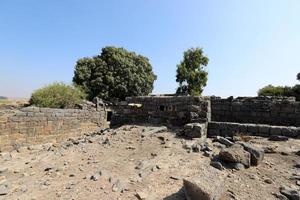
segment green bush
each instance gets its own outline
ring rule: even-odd
[[[277,86],[269,85],[267,86],[266,86],[262,88],[258,91],[258,95],[261,96],[284,96],[285,90],[285,88],[281,86]]]
[[[74,108],[76,104],[80,103],[86,96],[84,92],[79,88],[74,86],[67,85],[63,83],[60,83],[56,82],[54,83],[46,86],[33,92],[33,93],[30,99],[30,104],[33,105],[40,107],[57,108]]]

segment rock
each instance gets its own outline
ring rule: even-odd
[[[217,169],[221,170],[225,169],[224,168],[221,162],[216,161],[212,161],[210,164],[211,166]]]
[[[6,182],[7,180],[5,176],[0,176],[0,185]]]
[[[219,157],[222,161],[232,163],[240,163],[244,165],[247,169],[250,166],[251,156],[249,152],[245,151],[241,145],[236,144],[226,149],[222,149],[219,154]]]
[[[181,177],[174,175],[170,176],[171,179],[176,180],[180,180],[181,178]]]
[[[219,136],[218,135],[215,139],[216,141],[227,146],[228,147],[232,146],[234,143],[227,139],[223,137]]]
[[[1,185],[0,186],[0,196],[7,195],[9,192],[7,185],[3,185],[5,184]]]
[[[0,175],[3,174],[5,174],[8,170],[8,168],[5,168],[1,167],[0,170]]]
[[[287,141],[289,138],[285,136],[277,135],[273,135],[269,137],[269,140],[272,141]]]
[[[273,195],[278,199],[281,200],[287,200],[289,199],[285,196],[281,194],[274,193]]]
[[[263,148],[265,153],[276,153],[276,148],[277,150],[278,146],[271,145],[273,146],[267,146]]]
[[[236,170],[244,170],[245,168],[245,166],[243,164],[239,163],[230,163],[230,167]]]
[[[101,172],[99,171],[95,173],[90,177],[91,180],[96,181],[100,178],[101,174]]]
[[[189,200],[219,200],[220,198],[223,194],[225,190],[224,184],[225,178],[228,175],[214,168],[203,168],[203,170],[201,170],[197,173],[183,180],[183,184],[186,198]]]
[[[300,200],[300,190],[296,190],[292,189],[281,188],[280,191],[280,193],[287,197],[289,200]]]
[[[300,156],[300,150],[295,153],[296,155]]]
[[[239,144],[240,144],[245,148],[243,149],[250,153],[251,157],[251,165],[257,166],[263,159],[264,157],[264,150],[258,147],[256,147],[248,143],[243,142],[239,142]]]
[[[135,195],[138,199],[139,200],[146,200],[148,196],[147,192],[143,191],[138,191]]]
[[[206,136],[206,123],[189,123],[184,126],[184,136],[188,138],[205,138]]]
[[[298,161],[295,165],[294,167],[296,168],[300,168],[300,162]]]
[[[270,179],[268,178],[263,181],[268,184],[272,184],[274,182]]]
[[[296,181],[296,185],[299,186],[300,186],[300,181]]]
[[[294,175],[290,177],[290,180],[300,180],[300,175]]]

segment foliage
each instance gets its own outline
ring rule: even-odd
[[[284,87],[280,86],[277,86],[269,85],[264,87],[260,89],[259,88],[258,95],[261,96],[284,96]]]
[[[89,100],[97,96],[105,100],[124,100],[128,96],[146,95],[152,92],[153,88],[153,84],[156,79],[156,75],[153,73],[151,64],[149,62],[148,58],[128,51],[123,48],[109,47],[102,48],[101,54],[90,58],[83,58],[78,60],[75,69],[73,80],[74,83],[81,86],[88,95]]]
[[[258,95],[261,96],[279,96],[296,97],[297,102],[298,101],[300,101],[300,85],[298,84],[296,84],[296,85],[292,87],[286,86],[285,87],[281,86],[275,86],[269,85],[262,88],[258,91]],[[299,80],[300,82],[300,73],[298,73],[297,76],[297,80]]]
[[[48,85],[33,92],[33,93],[30,99],[30,104],[33,105],[40,107],[59,108],[74,108],[76,104],[80,103],[82,99],[84,99],[86,96],[82,89],[78,87],[66,85],[67,84],[61,83],[55,82],[55,83]]]
[[[184,57],[180,64],[177,65],[177,70],[176,81],[179,82],[179,86],[176,93],[180,94],[201,95],[204,87],[206,86],[208,73],[205,69],[204,67],[208,65],[209,60],[208,57],[204,56],[203,50],[200,48],[191,48],[184,52]]]

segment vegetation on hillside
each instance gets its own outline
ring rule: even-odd
[[[261,96],[279,96],[296,97],[297,102],[298,101],[300,101],[300,84],[297,84],[292,87],[288,86],[277,86],[269,85],[264,87],[260,89],[259,88],[258,95]],[[300,82],[300,73],[298,73],[297,76],[297,80],[299,80]]]
[[[74,83],[82,87],[88,95],[88,99],[92,99],[95,97],[99,97],[105,100],[124,100],[126,97],[131,96],[147,95],[153,91],[153,84],[156,79],[156,75],[153,73],[151,64],[149,62],[148,58],[137,54],[133,52],[130,52],[123,48],[109,47],[102,48],[101,54],[93,57],[79,59],[76,65],[73,80]]]
[[[205,86],[206,86],[208,73],[204,67],[208,65],[209,59],[204,54],[203,50],[200,48],[191,48],[184,52],[184,57],[180,64],[177,65],[177,71],[176,80],[179,84],[179,86],[176,93],[178,94],[201,95]]]
[[[55,82],[55,83],[48,85],[33,92],[33,93],[30,99],[30,104],[33,105],[40,107],[57,108],[74,108],[76,104],[80,103],[86,96],[82,89],[78,87],[67,85],[63,83],[61,83]]]

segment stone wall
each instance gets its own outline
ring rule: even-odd
[[[219,136],[230,137],[236,135],[252,135],[257,136],[268,137],[276,135],[287,136],[285,137],[299,138],[300,140],[300,127],[284,126],[275,126],[263,124],[246,124],[227,122],[209,122],[208,127],[208,136]]]
[[[265,124],[281,126],[300,126],[300,102],[296,102],[294,98],[276,98],[264,97],[242,98],[235,98],[237,99],[229,98],[225,99],[217,98],[211,98],[212,121],[225,122],[247,123],[260,124]]]
[[[111,125],[115,125],[139,123],[166,124],[183,125],[187,123],[196,122],[206,122],[210,121],[210,103],[209,98],[200,97],[182,96],[142,96],[140,97],[131,97],[126,99],[126,102],[121,102],[113,109],[114,111],[111,122]]]
[[[82,134],[86,132],[93,131],[101,127],[106,126],[106,112],[104,107],[90,110],[82,109],[55,109],[32,107],[27,107],[19,109],[8,109],[0,110],[0,151],[16,148],[21,145],[25,145],[48,142],[54,142],[62,140],[62,139]]]

